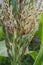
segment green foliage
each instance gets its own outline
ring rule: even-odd
[[[35,51],[31,51],[30,50],[29,55],[35,60],[38,53]]]
[[[3,31],[1,25],[0,27],[0,40],[4,39],[3,38]]]
[[[39,65],[43,64],[42,61],[43,63],[43,13],[41,14],[40,23],[40,30],[39,34],[40,32],[41,44],[41,48],[37,57],[36,58],[36,59],[33,65]]]
[[[2,60],[0,61],[0,65],[11,65],[10,59],[7,57],[2,57]]]
[[[28,48],[29,48],[30,51],[34,51],[38,52],[40,49],[40,42],[41,42],[39,37],[37,33],[37,36],[35,33],[35,35],[30,43]]]
[[[43,14],[42,12],[40,19],[40,32],[39,30],[40,33],[41,43],[43,46]]]
[[[43,58],[43,45],[39,52],[38,56],[37,56],[35,61],[33,65],[41,65]]]
[[[33,65],[34,62],[33,58],[29,55],[25,55],[22,60],[22,64],[20,65]]]

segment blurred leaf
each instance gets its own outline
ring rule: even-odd
[[[0,61],[2,61],[2,56],[0,56]]]
[[[38,53],[35,51],[31,51],[30,50],[29,55],[35,60]]]
[[[5,41],[0,41],[0,56],[3,56],[7,57],[8,56],[7,51],[5,44]]]
[[[35,61],[33,65],[41,65],[41,64],[43,60],[43,46],[42,46],[39,52]]]
[[[42,46],[43,44],[43,14],[42,12],[40,19],[40,32],[39,30],[41,41]]]
[[[0,40],[2,40],[3,36],[3,31],[1,25],[0,27]]]
[[[37,57],[33,65],[43,65],[42,61],[43,63],[43,14],[42,12],[40,19],[40,27],[39,32],[41,40],[41,48]]]
[[[43,65],[43,62],[40,64]]]
[[[33,0],[30,0],[30,3],[33,3]]]
[[[2,60],[0,61],[0,65],[11,65],[11,63],[8,57],[2,57]]]

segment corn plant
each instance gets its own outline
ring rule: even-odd
[[[38,7],[35,7],[37,2],[37,0],[36,1],[34,0],[35,1],[31,0],[28,2],[28,0],[10,0],[12,1],[8,0],[3,0],[3,5],[1,9],[0,16],[0,25],[2,26],[4,34],[5,43],[7,48],[7,52],[10,60],[11,60],[11,65],[21,65],[21,63],[23,56],[27,54],[29,52],[28,47],[28,45],[32,39],[34,35],[38,28],[39,24],[39,17],[40,15],[43,11],[43,10],[40,10],[40,5],[41,7],[42,0],[40,0],[39,5]]]

